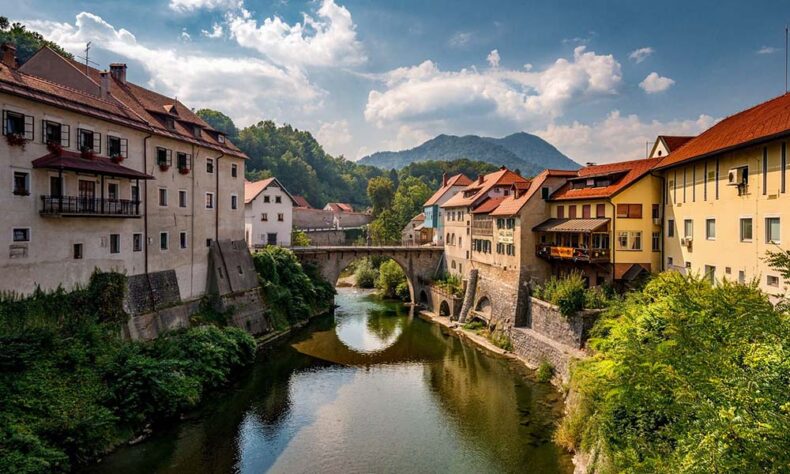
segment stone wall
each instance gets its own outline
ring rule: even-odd
[[[527,318],[528,279],[523,278],[519,270],[493,265],[477,263],[474,269],[478,274],[474,291],[470,292],[473,302],[467,319],[479,318],[500,329],[507,330],[515,326],[522,326],[526,324]]]
[[[584,310],[566,317],[560,312],[558,307],[534,297],[529,297],[529,319],[528,326],[536,332],[546,336],[555,341],[579,349],[584,348],[590,330],[601,314],[602,310]]]
[[[425,292],[428,301],[424,302],[420,301],[420,297],[418,294],[418,302],[422,304],[434,314],[441,315],[441,307],[443,302],[447,304],[450,319],[458,320],[463,302],[462,298],[455,296],[441,288],[428,284],[420,291]]]
[[[553,367],[554,377],[562,383],[567,383],[570,379],[570,368],[572,361],[584,358],[586,354],[582,351],[559,343],[528,328],[515,327],[510,330],[510,337],[514,353],[524,360],[529,366],[536,368],[546,361]]]

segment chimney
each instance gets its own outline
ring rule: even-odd
[[[0,49],[2,53],[2,57],[0,60],[3,64],[11,69],[16,69],[17,65],[16,58],[16,47],[14,43],[10,43],[6,42],[1,45]]]
[[[448,181],[447,177],[447,173],[445,171],[442,176],[442,187],[447,186]]]
[[[479,175],[478,178],[478,182],[479,184],[483,184],[484,180],[484,176],[483,175]]]
[[[100,84],[100,97],[105,100],[109,97],[109,88],[110,87],[109,80],[109,73],[106,71],[102,71],[100,74],[101,79]]]
[[[110,73],[114,79],[122,84],[126,84],[126,79],[127,65],[123,63],[111,63],[110,66]]]

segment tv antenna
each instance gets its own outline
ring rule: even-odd
[[[788,91],[788,46],[789,46],[788,42],[788,38],[790,34],[790,27],[786,23],[785,32],[785,93],[789,92]]]
[[[99,66],[99,64],[89,59],[89,52],[91,48],[92,42],[88,41],[86,45],[85,50],[85,55],[84,57],[80,56],[76,56],[80,59],[83,59],[85,62],[85,70],[86,76],[89,72],[89,68],[90,64],[94,65]]]

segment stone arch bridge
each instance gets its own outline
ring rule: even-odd
[[[352,262],[357,259],[367,257],[389,257],[398,263],[403,269],[406,275],[409,287],[411,302],[418,303],[417,297],[440,270],[443,253],[443,247],[373,246],[331,246],[329,247],[293,247],[292,250],[302,263],[310,263],[316,265],[323,277],[334,285],[337,281],[342,271]]]

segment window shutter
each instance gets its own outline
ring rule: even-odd
[[[3,126],[3,135],[7,135],[8,133],[8,122],[7,111],[3,110],[2,114]]]
[[[25,139],[32,141],[34,138],[34,116],[24,115],[24,135]]]
[[[46,133],[46,128],[47,120],[43,119],[42,120],[41,122],[42,126],[41,128],[42,132],[42,142],[40,143],[46,144],[47,140]]]
[[[121,155],[124,158],[128,158],[128,139],[122,138],[120,139]]]
[[[166,149],[166,162],[168,166],[172,166],[172,150],[168,149]]]
[[[192,169],[192,155],[190,154],[186,154],[186,165],[187,169]]]
[[[94,152],[99,153],[101,153],[101,134],[97,132],[93,132],[93,148]]]

